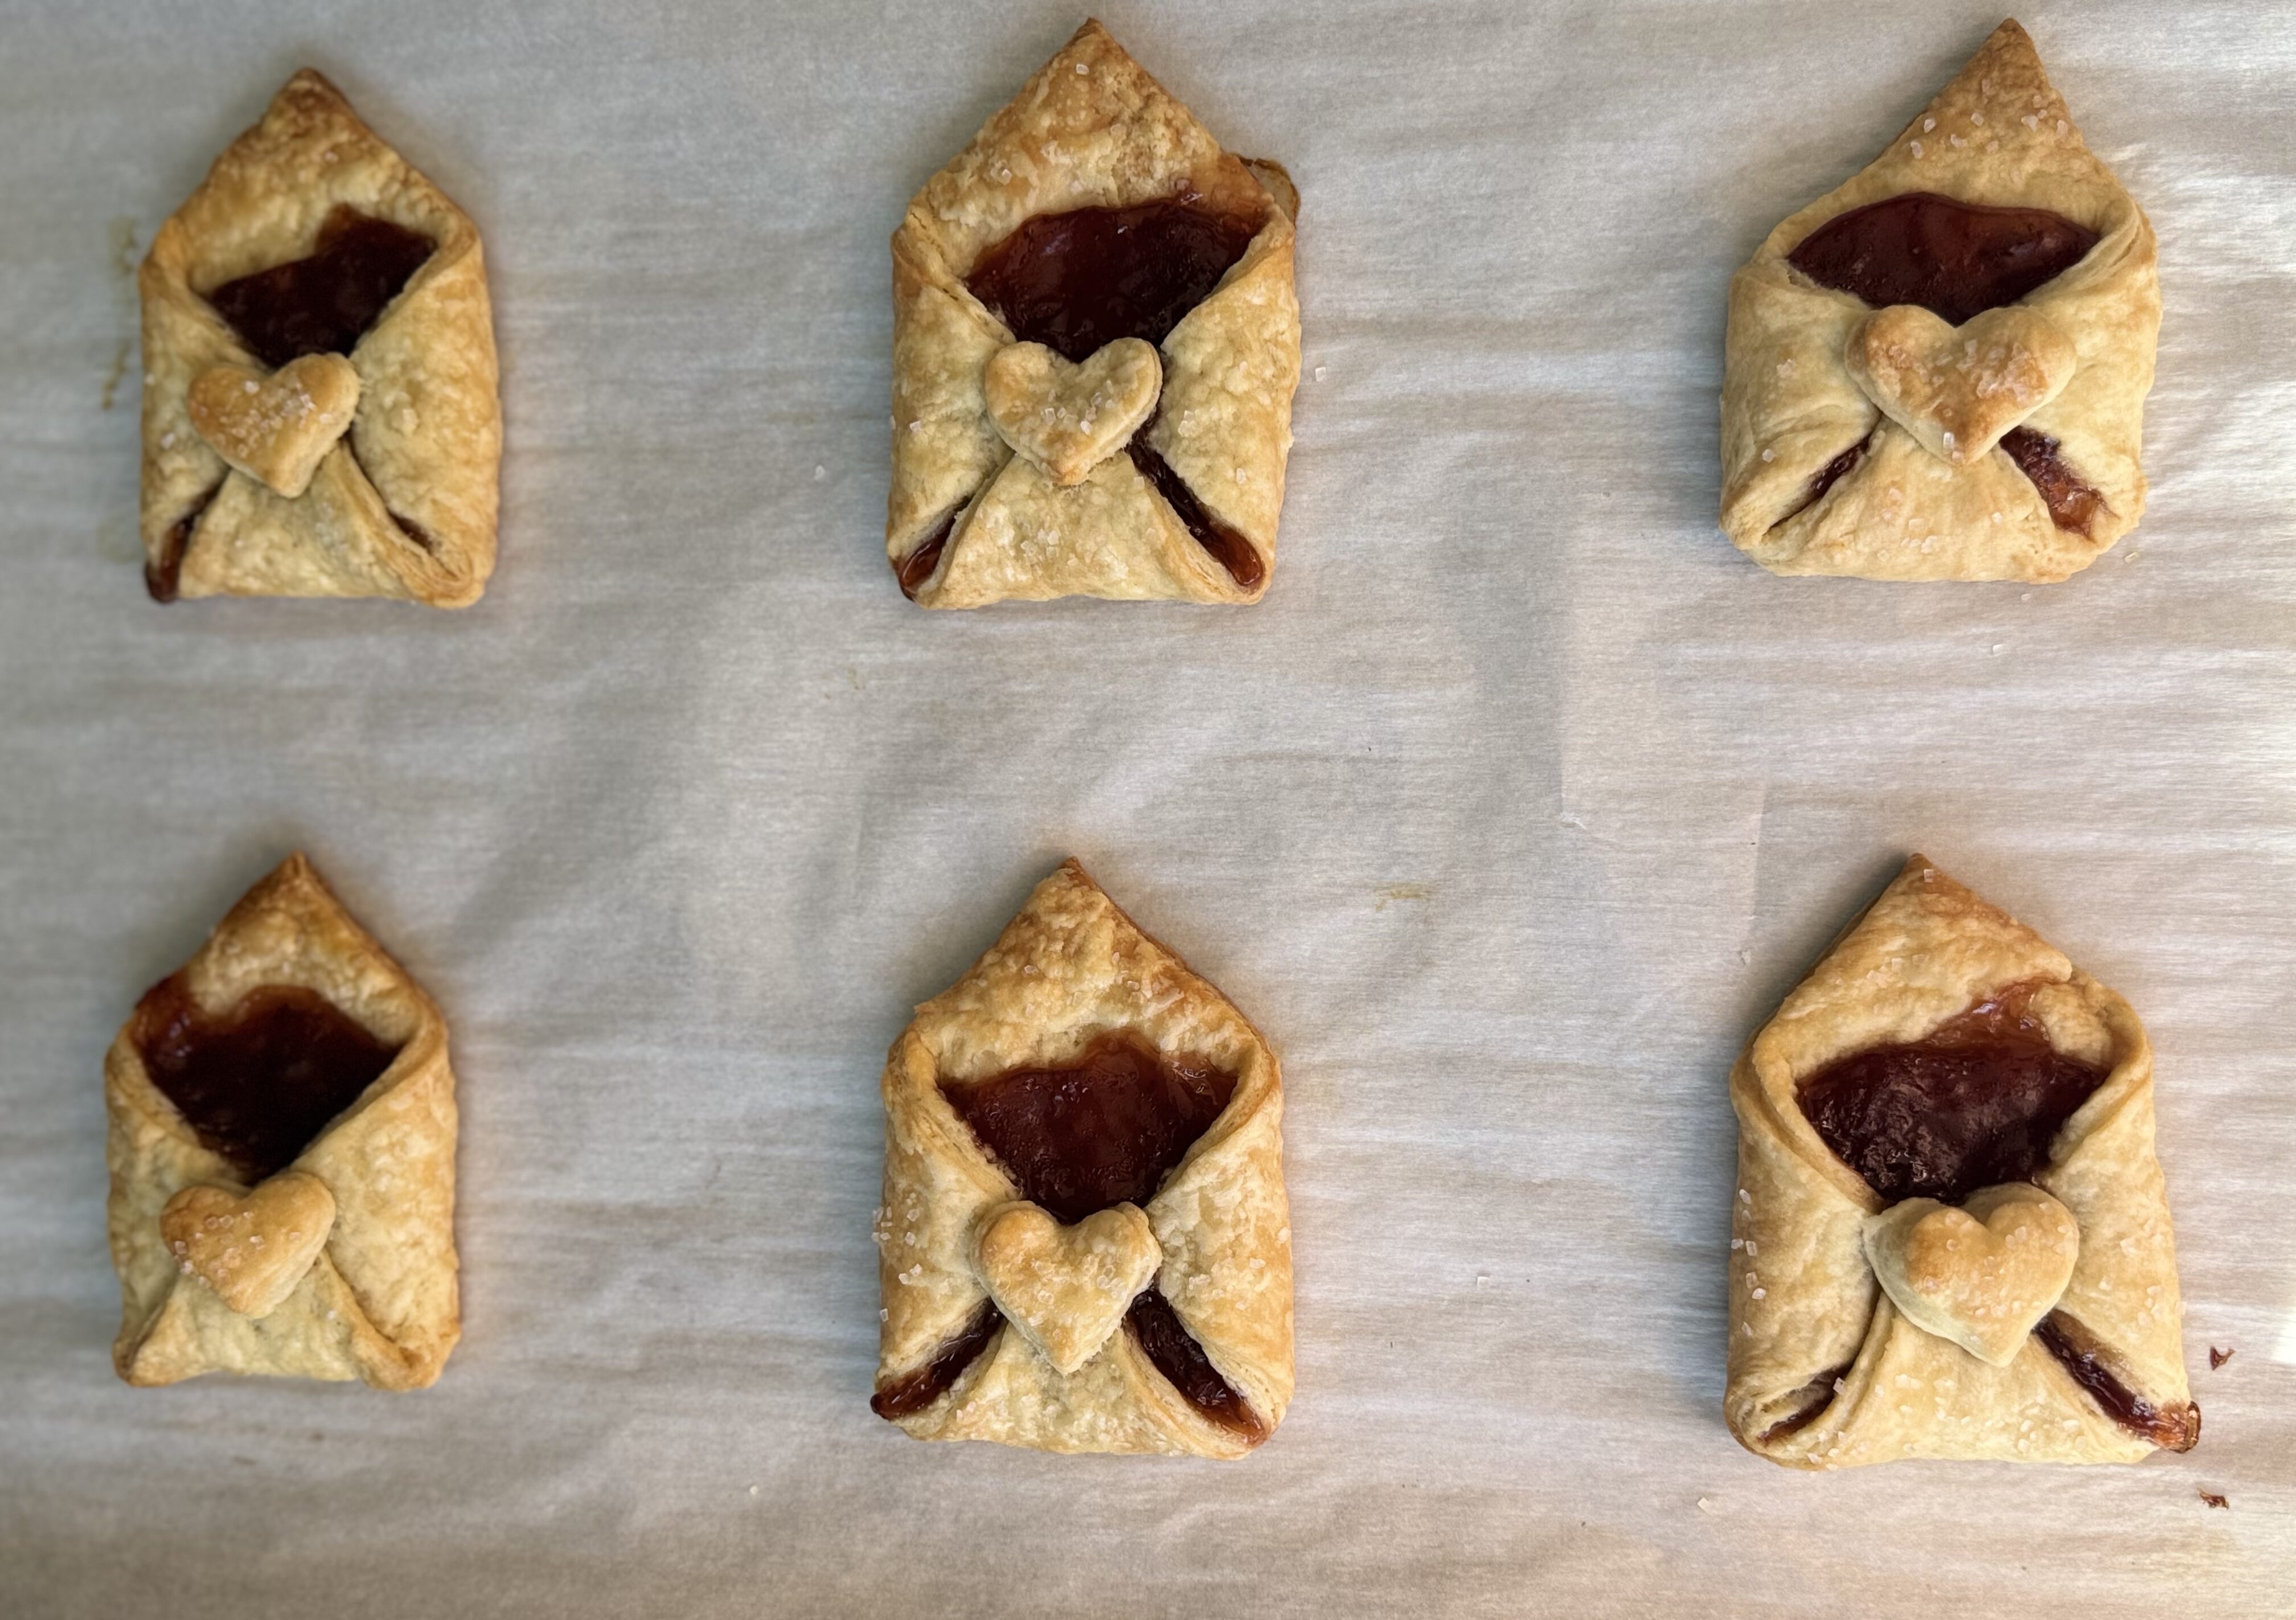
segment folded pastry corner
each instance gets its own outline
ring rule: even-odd
[[[889,560],[904,592],[923,607],[956,608],[1071,595],[1245,604],[1261,597],[1272,573],[1300,356],[1292,254],[1298,194],[1279,165],[1232,156],[1095,21],[1088,21],[914,198],[892,241],[895,320],[892,471],[886,536]]]
[[[129,1384],[161,1386],[211,1370],[349,1380],[399,1390],[434,1383],[460,1332],[453,1207],[457,1112],[443,1019],[433,1002],[348,915],[299,854],[250,889],[184,966],[144,994],[105,1058],[110,1243],[124,1299],[114,1365]]]
[[[1265,1441],[1283,1418],[1293,1389],[1291,1236],[1281,1167],[1279,1063],[1259,1034],[1221,993],[1134,924],[1071,859],[1042,882],[996,943],[953,987],[922,1006],[890,1052],[882,1084],[888,1120],[883,1204],[876,1223],[883,1310],[873,1410],[920,1439],[981,1439],[1054,1452],[1160,1452],[1238,1458]]]
[[[2175,1239],[2154,1144],[2152,1049],[2134,1010],[2036,935],[1915,855],[1754,1035],[1730,1076],[1741,1140],[1730,1257],[1726,1422],[1742,1444],[1784,1465],[1819,1469],[1915,1458],[2062,1462],[2136,1461],[2157,1449],[2189,1450],[2200,1432],[2184,1366]]]
[[[2140,437],[2161,319],[2155,238],[2144,212],[2081,137],[2023,29],[2005,20],[1952,83],[1865,170],[1779,225],[1731,283],[1722,419],[1722,526],[1734,544],[1773,573],[1910,580],[2060,581],[2087,566],[2136,525],[2145,503]]]
[[[479,233],[466,215],[368,128],[329,80],[308,69],[291,78],[259,122],[225,151],[198,189],[159,230],[140,273],[144,367],[141,528],[150,593],[160,601],[217,594],[397,598],[446,607],[467,606],[481,595],[495,562],[502,427],[493,325]]]

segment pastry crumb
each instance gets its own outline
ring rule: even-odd
[[[2211,1346],[2209,1352],[2210,1362],[2211,1370],[2220,1370],[2223,1366],[2232,1360],[2235,1353],[2234,1349],[2228,1348],[2220,1350]]]
[[[2222,1494],[2202,1491],[2199,1493],[2201,1500],[2208,1508],[2228,1510],[2229,1507],[2228,1498]]]

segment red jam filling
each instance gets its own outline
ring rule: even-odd
[[[1091,208],[1031,217],[987,251],[965,280],[968,289],[1022,341],[1040,343],[1079,363],[1110,342],[1130,336],[1159,345],[1185,315],[1211,293],[1244,252],[1266,219],[1214,212],[1185,196],[1119,209]]]
[[[886,1385],[873,1395],[870,1406],[878,1415],[890,1421],[922,1410],[952,1387],[967,1367],[989,1346],[1004,1321],[993,1302],[984,1302],[971,1320],[923,1365]]]
[[[937,569],[960,511],[953,511],[926,540],[896,564],[897,578],[905,595],[914,601],[918,592]]]
[[[2012,986],[1916,1042],[1874,1047],[1838,1060],[1804,1080],[1798,1090],[1799,1106],[1831,1150],[1860,1174],[1886,1204],[1922,1196],[1956,1205],[1982,1187],[2028,1179],[2045,1164],[2057,1130],[2103,1081],[2106,1070],[2057,1053],[2028,1005],[2038,984]]]
[[[1838,215],[1790,252],[1789,263],[1823,286],[1849,293],[1874,308],[1918,304],[1956,327],[1988,309],[2015,302],[2078,263],[2100,240],[2095,233],[2047,209],[1972,205],[1934,193],[1913,192]]]
[[[382,1042],[314,991],[293,986],[259,986],[222,1014],[208,1014],[194,1002],[181,972],[156,985],[137,1004],[131,1030],[151,1078],[202,1142],[253,1184],[285,1167],[388,1068],[399,1049]]]
[[[2189,1451],[2197,1444],[2201,1423],[2200,1409],[2193,1402],[2169,1407],[2158,1406],[2128,1388],[2105,1363],[2103,1352],[2077,1321],[2062,1312],[2054,1312],[2036,1330],[2038,1337],[2065,1370],[2103,1411],[2123,1427],[2161,1448],[2178,1452]]]
[[[178,600],[183,560],[192,534],[201,518],[223,488],[221,482],[206,492],[168,531],[163,540],[160,555],[156,561],[147,560],[144,574],[148,594],[157,602],[168,603]]]
[[[1119,1203],[1145,1204],[1229,1103],[1236,1077],[1200,1060],[1164,1056],[1131,1034],[1111,1034],[1095,1038],[1073,1062],[1055,1068],[1014,1069],[972,1083],[942,1082],[942,1094],[1021,1194],[1067,1224]],[[1150,1361],[1186,1400],[1208,1419],[1258,1441],[1266,1428],[1241,1395],[1222,1378],[1152,1282],[1129,1307],[1126,1326]],[[872,1405],[889,1419],[921,1409],[947,1389],[994,1338],[998,1319],[992,1303],[924,1366],[881,1389]]]
[[[2095,518],[2105,508],[2102,492],[2082,481],[2061,458],[2059,441],[2021,426],[2004,435],[1998,446],[2022,470],[2045,501],[2056,528],[2089,536]]]
[[[253,353],[268,366],[280,367],[304,355],[332,352],[348,354],[435,250],[435,243],[421,234],[340,204],[324,217],[311,256],[233,280],[213,290],[206,298]]]
[[[1145,1204],[1229,1101],[1236,1079],[1204,1063],[1167,1058],[1135,1036],[1111,1034],[1097,1037],[1073,1063],[1058,1068],[1012,1070],[979,1082],[942,1084],[943,1094],[1025,1197],[1068,1224],[1119,1203]]]

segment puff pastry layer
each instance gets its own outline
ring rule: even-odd
[[[919,1439],[986,1439],[1050,1451],[1243,1455],[1275,1430],[1292,1398],[1293,1330],[1290,1231],[1281,1166],[1279,1065],[1260,1035],[1217,989],[1139,929],[1072,860],[1043,882],[996,943],[951,989],[924,1004],[892,1049],[882,1079],[888,1132],[883,1204],[876,1226],[883,1310],[875,1408]],[[1124,1140],[1049,1141],[1025,1127],[1067,1113],[1120,1124]],[[1109,1194],[1136,1166],[1119,1161],[1160,1130],[1154,1159],[1171,1167],[1121,1199]],[[1094,1092],[1095,1063],[1128,1084]],[[981,1132],[996,1136],[1010,1158],[991,1153]],[[1170,1088],[1160,1101],[1135,1088]]]
[[[892,472],[886,536],[888,556],[904,588],[921,606],[955,608],[1071,595],[1236,603],[1259,600],[1272,573],[1300,355],[1292,253],[1298,195],[1278,167],[1234,157],[1092,20],[914,198],[892,241],[895,321]],[[1234,233],[1234,262],[1193,308],[1160,310],[1147,330],[1119,333],[1068,325],[1071,347],[1131,338],[1154,345],[1151,376],[1135,354],[1111,362],[1107,400],[1037,354],[1007,358],[1021,336],[967,284],[994,252],[1032,222],[1049,233],[1062,216],[1113,243],[1165,226],[1202,246],[1192,223]],[[1142,210],[1139,217],[1087,219],[1078,210]],[[1128,416],[1142,425],[1119,436],[1110,421]],[[1148,217],[1176,204],[1192,218]],[[1089,369],[1090,350],[1064,356]]]
[[[147,994],[113,1043],[105,1060],[110,1244],[123,1290],[123,1319],[113,1360],[128,1383],[161,1386],[211,1370],[352,1380],[395,1390],[432,1384],[459,1337],[457,1256],[452,1231],[457,1112],[444,1020],[432,1001],[345,912],[299,854],[249,890],[181,970]],[[266,1077],[252,1085],[229,1071],[187,1082],[206,1041],[232,1038]],[[314,1090],[310,1066],[338,1073],[364,1060],[349,1084],[373,1075],[343,1103]],[[196,1126],[164,1085],[202,1115]]]
[[[2024,29],[2009,20],[1882,154],[1849,181],[1781,224],[1732,282],[1723,405],[1723,527],[1733,542],[1770,571],[1902,580],[1988,579],[2055,582],[2086,567],[2137,524],[2146,495],[2140,459],[2143,403],[2152,381],[2161,309],[2153,233],[2142,210],[2081,139]],[[2020,294],[2013,277],[1996,291],[2013,294],[1988,316],[1948,301],[1947,318],[1905,303],[1877,307],[1807,273],[1793,259],[1825,229],[1849,230],[1859,211],[1915,195],[1942,200],[1909,233],[1964,228],[1997,239],[1978,258],[1994,270],[2068,246],[2077,263]],[[1956,212],[1954,204],[2030,211],[2021,219]]]
[[[451,608],[477,601],[494,567],[502,431],[493,324],[479,235],[469,217],[367,127],[324,77],[300,70],[158,233],[140,274],[144,364],[141,529],[152,594],[160,601],[218,594],[398,598]],[[242,313],[301,278],[305,285],[362,250],[386,299],[360,331],[308,319],[262,357],[211,299],[223,297]],[[339,366],[301,364],[319,353],[340,358]],[[310,290],[320,306],[332,289]]]
[[[2187,1450],[2199,1433],[2184,1365],[2173,1230],[2153,1141],[2152,1050],[2136,1012],[2043,940],[1915,855],[1752,1038],[1730,1077],[1741,1143],[1730,1259],[1727,1424],[1743,1445],[1783,1465],[1821,1469],[1914,1457],[2065,1462],[2135,1461],[2160,1446]],[[1932,1060],[1928,1078],[1963,1109],[1963,1119],[1925,1116],[1899,1096],[1869,1113],[1893,1120],[1897,1141],[1853,1150],[1872,1176],[1892,1189],[1931,1187],[1941,1197],[1893,1199],[1836,1152],[1811,1116],[1815,1092],[1849,1060],[1911,1050]],[[2013,1039],[2030,1092],[2022,1111],[1960,1060]],[[1819,1114],[1833,1127],[1864,1100]]]

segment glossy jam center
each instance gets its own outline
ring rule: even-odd
[[[2028,1179],[2046,1163],[2050,1145],[2063,1123],[2105,1078],[2106,1070],[2057,1053],[2027,1005],[2038,985],[2012,986],[1915,1043],[1874,1047],[1839,1060],[1801,1082],[1800,1107],[1831,1150],[1858,1173],[1886,1204],[1922,1196],[1956,1205],[1982,1187]]]
[[[2078,263],[2099,240],[2095,233],[2049,210],[1973,205],[1933,193],[1914,192],[1837,216],[1806,239],[1787,256],[1795,267],[1824,286],[1850,293],[1875,308],[1917,304],[1956,326],[1991,308],[2015,302]]]
[[[1143,1206],[1152,1199],[1168,1174],[1228,1104],[1235,1077],[1200,1062],[1168,1059],[1128,1035],[1105,1035],[1095,1040],[1074,1063],[1055,1068],[1016,1069],[974,1083],[942,1084],[943,1094],[1025,1197],[1068,1224],[1122,1201]]]
[[[1265,218],[1216,213],[1184,197],[1122,208],[1090,208],[1031,217],[986,253],[965,279],[968,289],[1023,341],[1040,343],[1078,363],[1119,337],[1136,337],[1156,345],[1214,289],[1243,253]]]
[[[180,972],[154,986],[137,1004],[132,1033],[154,1085],[171,1101],[201,1141],[252,1183],[284,1168],[388,1068],[398,1052],[313,991],[295,986],[260,986],[221,1015],[209,1015],[193,1002]]]
[[[435,250],[430,239],[340,204],[324,217],[312,255],[226,282],[208,294],[208,299],[263,363],[276,368],[308,353],[348,353]]]

